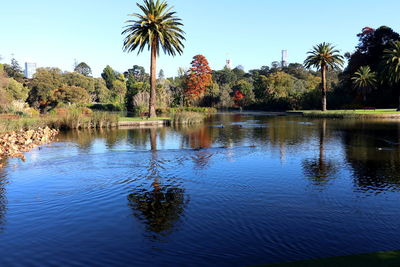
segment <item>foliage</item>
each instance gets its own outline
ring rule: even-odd
[[[232,83],[236,81],[237,79],[235,72],[234,72],[230,69],[226,67],[223,68],[225,69],[218,71],[214,71],[213,74],[213,80],[217,82],[218,84],[223,85]]]
[[[319,70],[326,69],[337,69],[344,64],[343,57],[339,53],[339,51],[335,49],[335,47],[328,43],[325,42],[314,46],[312,50],[308,52],[309,56],[306,59],[304,63],[305,67],[308,68],[314,67]]]
[[[61,70],[57,68],[38,68],[30,84],[31,89],[29,93],[28,99],[28,103],[32,106],[39,109],[43,112],[57,105],[57,102],[54,97],[54,91],[57,89],[62,87],[63,83],[63,78]]]
[[[186,81],[187,85],[185,94],[188,100],[197,100],[202,97],[203,97],[205,93],[207,88],[212,84],[212,71],[208,64],[207,59],[202,55],[195,55],[191,64],[191,68],[188,76]]]
[[[178,17],[175,16],[176,12],[171,11],[171,9],[165,1],[144,0],[144,5],[137,3],[143,14],[130,14],[137,19],[135,20],[127,20],[128,24],[122,34],[126,35],[124,41],[124,51],[129,52],[137,50],[139,55],[146,47],[151,50],[151,65],[150,92],[149,117],[156,117],[156,111],[156,59],[159,54],[160,47],[166,54],[174,56],[183,52],[183,48],[184,32],[181,28],[183,25]]]
[[[63,85],[62,87],[56,90],[55,89],[54,95],[55,101],[63,103],[70,103],[68,104],[75,103],[79,103],[81,104],[88,103],[90,99],[90,96],[85,89],[82,88],[77,86],[73,86]]]
[[[363,91],[364,99],[365,100],[367,92],[367,90],[375,87],[377,83],[377,77],[375,72],[372,72],[369,66],[361,66],[357,72],[355,72],[354,76],[351,78],[353,82],[354,86],[362,90]]]
[[[150,87],[149,83],[145,82],[137,82],[133,80],[128,80],[126,98],[125,96],[126,106],[128,111],[135,111],[136,106],[147,107],[148,101],[148,94]],[[141,113],[146,112],[141,109],[141,110],[137,113]],[[133,76],[128,76],[131,77]]]
[[[115,71],[108,65],[104,68],[104,69],[101,75],[104,80],[106,83],[107,88],[111,90],[113,85],[113,82],[117,79],[117,75]]]
[[[165,1],[144,0],[144,5],[137,3],[143,14],[134,13],[130,15],[138,20],[129,20],[125,22],[129,24],[121,34],[126,35],[124,42],[124,51],[132,52],[138,48],[138,54],[142,52],[146,46],[149,48],[155,46],[158,55],[161,47],[164,51],[164,52],[174,56],[177,53],[181,54],[183,51],[183,45],[182,40],[185,40],[183,33],[181,19],[175,16],[176,12],[172,12]]]
[[[339,51],[335,49],[335,47],[328,43],[324,43],[326,42],[314,46],[312,50],[308,52],[309,56],[305,60],[304,64],[306,68],[310,68],[314,67],[321,71],[321,75],[322,83],[321,88],[322,92],[322,96],[321,100],[322,104],[322,111],[326,111],[327,109],[326,99],[327,91],[326,72],[330,69],[338,69],[342,66],[344,62],[343,57],[339,53]]]
[[[103,103],[112,102],[111,96],[111,92],[110,91],[107,87],[105,81],[101,78],[97,78],[95,79],[94,80],[94,97],[92,100],[96,102]]]
[[[125,95],[127,90],[125,82],[120,80],[114,80],[112,84],[112,89],[110,90],[112,95],[112,98],[116,100],[117,102],[121,104],[124,103]]]
[[[135,65],[130,69],[129,69],[125,72],[124,73],[125,77],[133,76],[133,79],[136,81],[140,82],[144,82],[148,80],[149,78],[149,76],[145,71],[144,67],[136,65]]]
[[[92,77],[88,77],[78,73],[71,72],[67,72],[62,74],[63,78],[63,84],[70,86],[74,86],[84,88],[86,92],[90,94],[90,96],[91,94],[93,99],[96,98],[95,93],[95,81]]]
[[[232,88],[227,84],[225,84],[220,87],[220,95],[219,99],[220,99],[218,107],[221,108],[228,108],[233,107],[234,103],[231,95],[233,92],[232,93]]]
[[[254,91],[253,93],[254,88],[252,84],[249,82],[245,80],[241,80],[237,82],[236,82],[234,86],[232,88],[234,92],[234,100],[238,106],[246,106],[250,104],[254,101]]]
[[[97,104],[90,105],[89,108],[93,110],[99,111],[103,111],[114,112],[121,111],[123,110],[121,106],[120,105],[112,104],[108,103],[110,104],[95,103]]]
[[[28,95],[29,89],[22,84],[18,82],[12,78],[11,77],[8,81],[8,84],[5,90],[14,100],[20,100],[24,101],[27,99]]]
[[[92,71],[89,65],[88,65],[84,62],[79,63],[74,69],[74,73],[75,72],[82,75],[86,76],[90,76],[92,73]]]
[[[389,83],[393,85],[394,84],[399,84],[400,80],[400,41],[394,41],[389,48],[384,50],[383,55],[383,63],[385,66],[385,71],[386,77]]]
[[[218,110],[214,108],[202,107],[182,107],[178,108],[171,108],[165,111],[168,113],[172,114],[185,112],[189,112],[206,113],[216,113],[217,111]]]
[[[206,117],[203,113],[195,112],[190,112],[186,111],[186,112],[173,113],[172,118],[172,124],[176,124],[174,125],[181,124],[194,124],[203,122]]]
[[[23,74],[22,69],[19,64],[18,61],[14,58],[11,59],[11,63],[10,65],[6,64],[4,64],[4,70],[6,73],[8,77],[16,79],[17,81],[21,81],[23,78]]]

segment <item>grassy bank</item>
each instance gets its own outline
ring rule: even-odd
[[[6,132],[23,130],[34,129],[47,126],[53,129],[78,129],[101,128],[108,128],[117,126],[118,120],[118,116],[114,114],[110,114],[105,112],[94,112],[91,114],[87,115],[72,112],[67,114],[59,115],[50,114],[46,115],[32,117],[28,117],[12,118],[8,119],[6,118],[0,119],[0,132]]]
[[[288,113],[301,114],[305,117],[318,118],[400,118],[400,113],[395,109],[385,109],[367,110],[361,109],[359,110],[329,110],[324,112],[315,110],[308,110],[288,111]]]
[[[381,266],[389,266],[387,267],[396,266],[400,266],[400,251],[387,251],[385,252],[379,252],[367,254],[354,255],[321,259],[310,260],[306,261],[291,262],[278,264],[271,264],[265,266],[278,267],[326,267],[347,266],[358,267]]]

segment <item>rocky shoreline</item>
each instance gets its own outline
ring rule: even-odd
[[[19,159],[25,160],[24,152],[28,152],[39,145],[50,143],[59,132],[58,130],[52,129],[46,127],[44,128],[39,128],[32,130],[22,131],[16,131],[0,134],[0,161],[4,159],[12,157],[21,158]],[[2,167],[2,163],[0,162],[0,168]]]

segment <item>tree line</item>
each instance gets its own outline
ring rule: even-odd
[[[321,109],[351,109],[371,106],[384,108],[395,107],[400,102],[397,98],[400,92],[400,35],[389,27],[382,26],[377,29],[366,27],[357,35],[359,42],[354,51],[343,55],[329,43],[323,43],[312,47],[304,63],[292,63],[287,66],[276,64],[246,71],[240,66],[232,69],[225,67],[220,70],[212,70],[205,55],[194,56],[189,69],[179,68],[177,76],[166,78],[162,69],[157,75],[152,67],[149,75],[144,67],[136,65],[123,72],[118,72],[110,66],[105,67],[100,78],[91,77],[91,67],[84,62],[77,64],[73,72],[64,72],[57,68],[39,68],[32,79],[26,79],[18,62],[13,58],[9,64],[0,64],[0,112],[11,112],[22,105],[27,105],[42,112],[47,112],[57,107],[76,105],[91,105],[95,104],[99,107],[107,103],[111,110],[126,110],[141,114],[146,113],[161,112],[171,107],[196,106],[222,108],[240,108],[270,110]],[[154,30],[154,34],[159,38],[152,54],[153,67],[160,49],[172,55],[181,54],[183,47],[183,31],[178,30],[182,24],[173,11],[169,13],[165,2],[145,1],[145,5],[141,5],[141,10],[158,15],[157,23],[166,19],[170,24],[161,31],[150,22],[146,27]],[[141,31],[144,24],[140,22],[148,16],[136,14],[139,20],[129,21],[124,33],[126,37],[123,48],[127,51],[142,50],[147,46],[152,47],[151,38]],[[347,66],[342,70],[345,58],[348,62]]]

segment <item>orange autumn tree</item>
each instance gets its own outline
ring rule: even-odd
[[[188,101],[192,102],[198,100],[204,96],[206,90],[212,83],[212,71],[208,63],[207,59],[202,55],[197,55],[193,57],[193,58],[187,79],[187,86],[185,94],[188,100]]]

